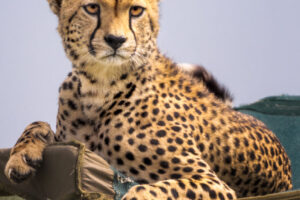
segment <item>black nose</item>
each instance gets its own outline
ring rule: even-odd
[[[122,46],[122,45],[126,40],[126,38],[122,37],[118,37],[110,34],[106,36],[105,35],[104,39],[108,45],[114,49],[115,50],[116,50]]]

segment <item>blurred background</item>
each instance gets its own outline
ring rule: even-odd
[[[177,62],[181,62],[201,64],[214,74],[219,81],[229,88],[235,98],[234,105],[236,106],[253,102],[266,96],[288,94],[300,96],[300,0],[229,0],[225,1],[217,0],[208,1],[200,0],[164,0],[161,6],[162,11],[161,20],[161,31],[159,37],[160,50]],[[0,122],[1,129],[0,138],[0,148],[12,147],[26,126],[32,121],[41,120],[49,122],[54,130],[56,121],[58,90],[59,86],[71,69],[71,64],[67,59],[64,53],[59,36],[56,30],[57,18],[51,13],[46,0],[11,0],[1,2],[0,13],[1,24],[0,33]]]

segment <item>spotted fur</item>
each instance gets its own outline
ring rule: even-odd
[[[235,111],[229,106],[201,79],[193,77],[191,73],[187,73],[158,51],[156,41],[159,28],[158,21],[158,0],[48,0],[53,11],[59,18],[59,30],[67,55],[74,65],[73,69],[60,88],[56,133],[54,134],[45,122],[37,122],[28,126],[11,152],[11,156],[6,166],[5,175],[14,182],[22,182],[34,174],[42,160],[42,153],[46,145],[56,140],[65,141],[77,139],[83,142],[93,151],[97,153],[118,170],[131,177],[141,184],[130,189],[123,199],[128,200],[153,199],[234,199],[238,197],[250,196],[284,191],[292,188],[290,162],[278,139],[263,123],[250,116]]]
[[[218,98],[224,102],[225,104],[232,105],[233,97],[231,93],[229,92],[227,88],[220,84],[218,82],[213,75],[206,70],[203,66],[189,64],[183,63],[178,65],[180,66],[178,67],[182,67],[183,69],[188,71],[192,76],[201,80],[209,91],[210,92],[214,94],[215,94],[216,98]]]

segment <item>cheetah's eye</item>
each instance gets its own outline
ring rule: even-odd
[[[133,17],[140,17],[143,13],[145,9],[146,8],[144,8],[140,6],[132,6],[130,10],[130,15]]]
[[[98,4],[90,4],[83,6],[84,10],[89,14],[91,15],[95,15],[99,13],[100,9],[100,8]]]

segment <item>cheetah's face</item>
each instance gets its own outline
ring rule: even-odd
[[[145,58],[149,57],[152,49],[155,49],[158,29],[158,0],[48,0],[52,9],[59,17],[59,29],[67,55],[75,65],[84,66],[87,64],[100,64],[100,66],[119,66],[132,64],[137,65],[143,64]]]

